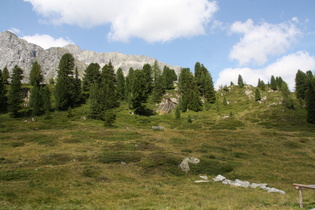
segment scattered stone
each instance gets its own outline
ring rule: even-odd
[[[157,131],[164,131],[164,127],[162,126],[152,126],[152,130]]]
[[[213,178],[213,179],[215,182],[222,181],[226,179],[227,178],[219,174],[217,177]]]
[[[186,172],[187,174],[190,169],[188,162],[189,163],[197,164],[201,161],[197,158],[193,157],[186,157],[188,158],[184,158],[184,160],[180,163],[179,168],[180,166],[181,170]]]
[[[208,180],[208,178],[205,174],[204,176],[201,176],[199,177],[205,180]]]
[[[267,191],[267,192],[272,193],[278,193],[285,194],[285,191],[284,191],[274,188],[267,187],[267,184],[265,183],[258,184],[256,183],[251,183],[247,181],[244,181],[237,179],[234,181],[230,180],[225,177],[221,175],[219,175],[216,177],[212,179],[216,182],[222,181],[222,184],[226,184],[237,187],[241,187],[248,188],[248,187],[255,188],[260,188]]]

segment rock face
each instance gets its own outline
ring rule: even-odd
[[[77,45],[68,45],[62,48],[56,47],[50,48],[46,50],[37,45],[29,43],[26,41],[17,37],[14,33],[7,31],[0,33],[0,69],[2,69],[6,66],[10,72],[16,64],[24,70],[24,82],[28,81],[30,71],[33,63],[36,61],[41,65],[45,81],[47,81],[51,78],[55,78],[57,75],[57,70],[60,59],[63,54],[70,52],[75,57],[75,64],[81,77],[87,66],[91,63],[98,63],[102,67],[111,60],[112,63],[116,70],[120,67],[123,69],[125,75],[127,75],[130,67],[137,69],[142,68],[144,64],[148,63],[152,65],[156,59],[140,55],[125,55],[117,52],[107,53],[99,53],[86,50],[81,50]],[[158,61],[160,68],[167,66],[173,69],[178,74],[180,70],[180,66],[172,66]]]

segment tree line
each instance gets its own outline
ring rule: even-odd
[[[131,110],[136,114],[144,115],[153,111],[146,108],[146,102],[157,103],[161,102],[163,96],[167,90],[175,88],[174,84],[178,84],[179,102],[175,114],[178,118],[179,114],[188,110],[198,111],[207,110],[217,102],[216,93],[211,75],[205,66],[197,61],[194,67],[194,73],[191,72],[189,68],[182,68],[178,77],[173,69],[165,66],[162,70],[156,60],[153,65],[146,64],[140,69],[136,69],[130,68],[127,75],[125,76],[122,69],[118,68],[116,73],[111,61],[101,68],[99,64],[95,63],[88,64],[81,81],[74,63],[74,58],[71,53],[66,53],[61,57],[58,67],[56,82],[50,80],[50,86],[43,83],[43,76],[40,65],[36,62],[33,63],[29,78],[31,87],[28,105],[33,115],[41,115],[45,114],[49,117],[51,111],[56,110],[65,111],[81,105],[85,103],[89,103],[90,117],[94,119],[103,120],[106,125],[111,125],[114,121],[116,117],[114,109],[120,106],[121,102],[126,102]],[[16,66],[12,69],[11,77],[6,66],[0,73],[0,108],[2,113],[8,112],[11,117],[18,117],[23,105],[23,101],[26,97],[27,91],[22,87],[23,71],[20,67]],[[315,78],[311,71],[305,73],[298,69],[295,80],[296,84],[296,96],[299,100],[301,104],[305,104],[307,111],[307,121],[311,123],[315,123]],[[275,77],[271,75],[270,83],[266,84],[259,78],[255,94],[255,101],[261,100],[260,95],[260,91],[264,91],[268,85],[269,89],[282,91],[283,99],[283,104],[288,108],[294,108],[294,104],[287,83],[280,77]],[[245,84],[241,75],[238,76],[238,87],[243,88]]]

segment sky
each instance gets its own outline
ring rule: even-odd
[[[118,52],[131,55],[144,55],[172,65],[188,68],[193,72],[195,63],[199,62],[205,66],[211,74],[216,88],[230,84],[231,81],[237,84],[238,75],[241,75],[245,83],[256,86],[259,78],[266,83],[270,82],[271,75],[280,76],[288,83],[290,90],[294,91],[294,79],[298,69],[304,71],[315,70],[315,0],[169,0],[6,0],[1,0],[0,5],[1,9],[0,18],[0,32],[8,30],[29,42],[37,44],[46,49],[50,47],[60,47],[70,44],[78,45],[81,49],[99,52]]]

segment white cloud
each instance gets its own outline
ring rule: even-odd
[[[22,32],[18,29],[13,27],[14,28],[12,28],[7,31],[13,32],[11,33],[18,34]]]
[[[73,44],[74,43],[70,40],[66,40],[62,38],[60,38],[56,39],[48,35],[42,35],[36,34],[32,36],[28,36],[20,37],[23,39],[29,42],[40,46],[45,49],[47,49],[51,47],[62,47],[69,44]]]
[[[297,38],[297,37],[301,35],[301,31],[292,22],[288,22],[279,24],[272,24],[265,22],[260,23],[255,25],[253,20],[249,19],[245,22],[238,21],[232,24],[231,29],[231,33],[239,33],[243,35],[240,41],[232,47],[229,56],[230,58],[238,61],[240,65],[244,65],[251,64],[261,65],[265,64],[270,56],[275,55],[280,55],[286,52],[286,51]],[[293,18],[293,20],[297,20],[297,18]]]
[[[111,29],[108,35],[109,40],[122,41],[128,41],[131,37],[140,38],[150,42],[163,42],[182,37],[188,37],[205,34],[205,26],[210,20],[218,9],[218,7],[215,1],[211,2],[208,0],[117,0],[114,1],[110,0],[74,0],[23,0],[31,3],[35,11],[48,19],[55,24],[64,24],[77,25],[83,27],[91,27],[100,25],[109,24]]]
[[[269,65],[264,68],[259,69],[243,68],[227,68],[220,72],[219,77],[215,85],[217,89],[221,85],[229,85],[231,81],[237,84],[238,75],[240,74],[245,82],[254,86],[257,86],[258,80],[259,78],[266,83],[271,79],[271,75],[277,76],[281,76],[284,81],[287,82],[291,91],[294,91],[295,83],[295,76],[298,69],[303,71],[314,70],[315,68],[315,57],[310,55],[309,56],[309,52],[299,51],[298,52],[284,56],[276,61],[275,63]]]

